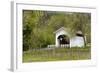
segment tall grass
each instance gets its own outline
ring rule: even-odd
[[[46,50],[48,49],[38,49],[29,51],[23,52],[23,62],[37,62],[50,61],[54,61],[69,60],[82,60],[91,59],[91,51],[90,47],[84,47],[82,48],[75,47],[71,48],[57,48]]]

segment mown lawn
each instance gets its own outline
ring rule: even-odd
[[[47,50],[45,49],[37,49],[39,50],[35,49],[37,50],[25,51],[23,53],[23,62],[39,62],[50,61],[54,61],[69,60],[82,60],[91,59],[91,51],[90,47],[80,48],[75,47],[73,48],[56,48]]]

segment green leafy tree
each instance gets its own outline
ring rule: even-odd
[[[55,40],[55,36],[54,36],[53,32],[62,27],[65,27],[67,30],[69,27],[69,31],[73,38],[74,35],[75,37],[76,31],[80,30],[81,31],[82,31],[84,39],[85,44],[86,46],[85,36],[89,37],[88,38],[88,42],[92,41],[90,39],[91,33],[90,35],[91,29],[91,17],[90,13],[81,13],[67,12],[63,12],[47,11],[29,10],[23,10],[23,50],[27,50],[37,48],[35,49],[40,48],[44,48],[48,46],[46,45],[53,44],[54,44]]]

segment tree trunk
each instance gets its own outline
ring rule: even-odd
[[[83,37],[84,43],[84,47],[86,47],[86,39],[84,35]]]

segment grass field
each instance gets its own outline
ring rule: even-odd
[[[90,47],[80,48],[75,47],[73,48],[58,48],[46,50],[47,49],[37,49],[39,50],[35,49],[37,50],[25,51],[23,53],[23,62],[38,62],[51,61],[55,61],[70,60],[82,60],[91,59],[91,51]]]

